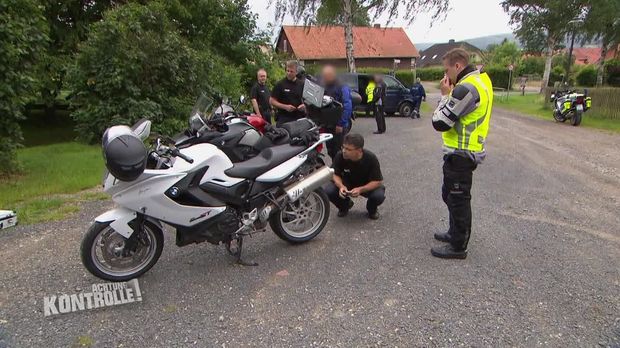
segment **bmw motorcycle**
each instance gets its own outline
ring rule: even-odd
[[[580,124],[584,113],[591,108],[591,97],[588,97],[586,92],[582,94],[575,91],[568,90],[566,91],[557,91],[551,95],[550,102],[554,104],[553,115],[556,122],[563,122],[570,120],[571,125],[576,126]]]
[[[103,190],[111,196],[117,207],[97,217],[84,236],[81,245],[81,259],[86,269],[99,278],[111,281],[123,281],[138,277],[148,271],[159,260],[163,247],[163,223],[176,230],[176,245],[183,246],[206,241],[216,245],[223,244],[237,262],[246,265],[256,265],[242,260],[243,238],[265,230],[268,224],[278,237],[290,243],[304,243],[314,238],[322,231],[328,220],[330,211],[329,201],[321,186],[332,178],[333,170],[324,165],[316,148],[333,138],[331,134],[320,134],[317,126],[306,130],[316,140],[307,145],[297,146],[286,143],[267,147],[248,160],[235,163],[217,146],[209,142],[172,139],[158,136],[152,149],[148,152],[144,142],[149,137],[151,121],[142,120],[132,127],[118,125],[105,130],[102,142],[106,170],[103,180]],[[195,108],[189,122],[196,134],[191,138],[200,139],[201,134],[213,132],[214,122],[210,119],[215,113],[207,114],[203,108]],[[244,139],[247,134],[244,130],[239,136]]]

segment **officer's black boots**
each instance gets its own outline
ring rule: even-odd
[[[457,249],[451,245],[447,244],[439,247],[435,247],[431,248],[431,254],[436,257],[440,258],[449,259],[465,259],[467,256],[467,249]]]
[[[434,238],[439,241],[448,243],[451,241],[450,234],[449,236],[448,232],[437,232],[439,233],[434,233]]]

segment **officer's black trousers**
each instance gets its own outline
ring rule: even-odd
[[[442,197],[449,210],[449,220],[450,226],[448,232],[450,236],[450,243],[457,249],[466,249],[471,231],[471,223],[472,219],[471,208],[471,196],[470,192],[472,185],[472,180],[473,172],[477,166],[475,162],[465,154],[450,154],[444,156]]]
[[[377,125],[377,131],[381,133],[385,133],[386,131],[386,123],[385,118],[384,109],[383,105],[375,104],[374,113]]]

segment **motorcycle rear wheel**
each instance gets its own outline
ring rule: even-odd
[[[269,223],[275,234],[280,238],[292,244],[297,244],[306,242],[317,236],[324,228],[329,218],[330,210],[329,200],[322,188],[318,188],[306,196],[299,199],[298,201],[289,203],[281,210],[271,216]]]
[[[580,125],[582,118],[582,113],[580,112],[574,112],[572,115],[571,120],[571,124],[572,126],[576,126]]]
[[[110,222],[104,223],[97,222],[93,223],[83,238],[81,246],[81,256],[83,265],[92,274],[102,279],[116,282],[129,280],[140,276],[146,272],[158,261],[163,249],[163,232],[157,225],[145,220],[143,231],[134,231],[134,233],[142,233],[141,240],[136,241],[136,246],[133,251],[127,253],[124,249],[128,240],[119,234],[110,227]]]

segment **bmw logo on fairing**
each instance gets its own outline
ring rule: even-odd
[[[179,192],[179,191],[178,187],[174,187],[170,188],[170,194],[174,197],[178,196]]]

